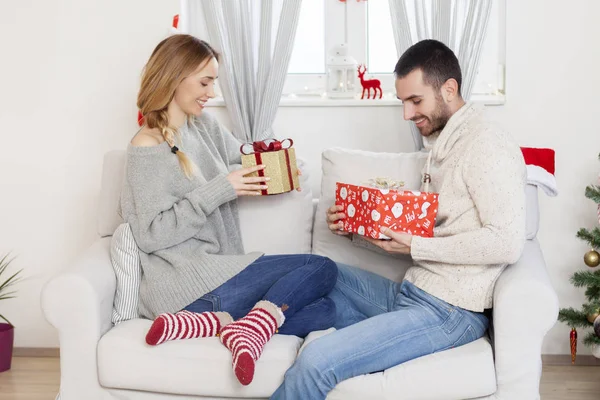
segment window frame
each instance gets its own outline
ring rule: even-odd
[[[324,0],[324,18],[325,22],[324,33],[324,48],[325,72],[329,49],[340,43],[347,43],[350,55],[360,62],[368,59],[367,34],[367,15],[368,1],[341,0]],[[495,89],[490,92],[477,91],[476,85],[471,99],[492,105],[503,104],[505,95],[505,79],[506,11],[506,0],[494,0],[497,4],[496,14],[492,14],[490,18],[497,18],[497,33],[498,39],[496,69],[497,67]],[[299,99],[318,99],[319,105],[326,96],[326,73],[288,73],[282,94],[282,100],[289,99],[286,103],[293,103]],[[382,100],[387,104],[396,100],[396,95],[393,89],[394,73],[379,74],[371,74],[367,71],[368,79],[379,79],[385,89]],[[348,102],[348,100],[327,100],[338,102]]]

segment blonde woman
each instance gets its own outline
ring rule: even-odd
[[[258,253],[244,254],[240,232],[236,200],[238,196],[256,195],[268,185],[268,178],[246,176],[264,166],[229,171],[231,166],[240,163],[240,143],[215,119],[204,112],[205,103],[214,96],[214,85],[217,78],[219,55],[209,44],[189,35],[174,35],[162,41],[153,52],[145,68],[138,97],[138,106],[144,116],[145,124],[132,140],[127,150],[127,173],[121,201],[124,218],[130,225],[140,251],[143,277],[140,289],[140,313],[154,322],[146,337],[147,344],[156,345],[168,340],[219,335],[221,342],[232,351],[234,372],[241,383],[247,385],[252,381],[255,363],[267,342],[275,332],[303,337],[311,331],[332,327],[335,316],[335,305],[326,296],[334,286],[337,276],[337,265],[327,258],[311,255],[281,255],[269,256]]]

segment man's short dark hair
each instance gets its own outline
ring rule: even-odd
[[[403,78],[415,70],[421,69],[425,83],[432,86],[438,91],[448,79],[455,79],[458,84],[460,94],[462,79],[461,69],[457,58],[453,51],[441,42],[434,40],[424,40],[415,44],[406,50],[397,63],[394,71],[396,78]]]

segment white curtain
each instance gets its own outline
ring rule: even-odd
[[[462,83],[461,92],[464,99],[468,101],[472,91],[486,31],[492,7],[492,0],[389,0],[394,36],[398,57],[410,46],[424,39],[434,39],[444,43],[456,53],[462,72]],[[411,130],[416,148],[420,150],[423,146],[422,138],[416,126],[411,122]]]
[[[233,133],[245,143],[274,137],[272,125],[275,118],[284,84],[292,51],[301,8],[301,0],[189,0],[182,3],[182,11],[186,16],[186,30],[191,34],[202,37],[201,32],[206,32],[208,36],[207,41],[221,53],[219,76],[221,90],[233,124]]]

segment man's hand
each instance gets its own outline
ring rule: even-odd
[[[381,233],[391,238],[391,240],[372,239],[368,237],[364,237],[365,240],[391,254],[410,254],[411,248],[412,239],[412,235],[402,232],[395,232],[388,228],[382,226]]]
[[[350,235],[350,232],[342,231],[343,225],[342,221],[346,216],[340,211],[343,211],[343,206],[339,205],[335,205],[327,209],[326,216],[328,226],[331,232],[337,235],[344,236]]]

